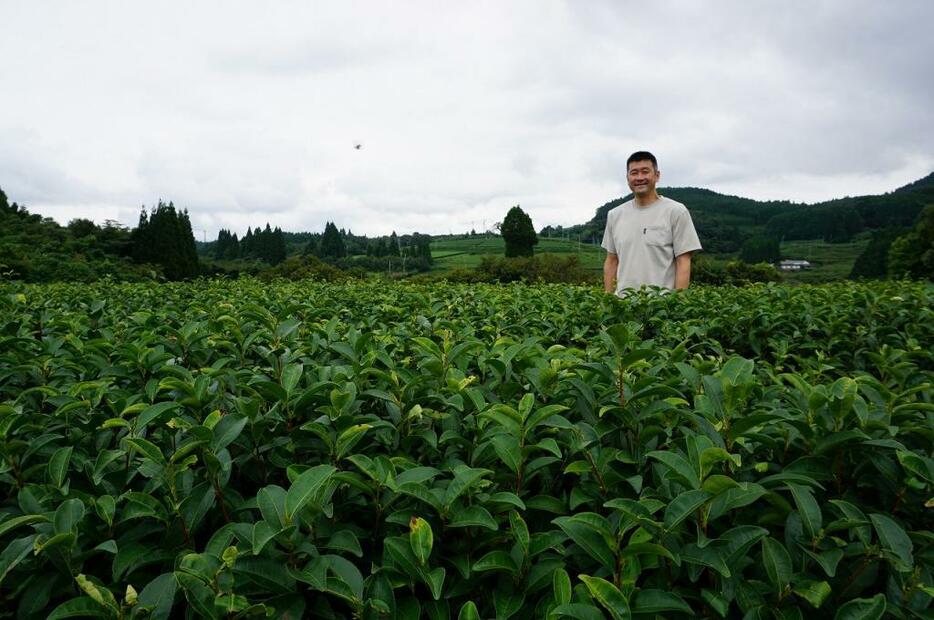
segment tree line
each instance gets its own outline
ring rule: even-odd
[[[769,236],[781,241],[820,239],[832,243],[850,242],[856,234],[866,231],[879,231],[891,228],[905,229],[913,225],[926,205],[934,203],[934,173],[891,192],[880,195],[849,197],[812,204],[795,203],[787,201],[760,201],[722,194],[701,188],[661,188],[660,194],[687,205],[706,252],[717,254],[741,253],[746,242],[756,237]],[[601,239],[609,210],[633,198],[630,194],[605,203],[597,209],[593,218],[585,224],[568,227],[550,227],[541,231],[547,236],[567,235],[595,241]],[[761,246],[761,240],[753,240],[746,252],[759,252],[751,246]]]
[[[159,199],[158,204],[149,211],[143,208],[140,215],[138,225],[131,233],[132,255],[136,262],[161,266],[165,278],[171,280],[180,280],[195,277],[201,273],[189,216],[186,209],[178,211],[172,202],[166,203]]]
[[[254,229],[249,228],[241,241],[236,234],[226,229],[220,229],[213,253],[214,258],[221,260],[254,259],[265,261],[271,265],[276,265],[287,259],[287,249],[284,234],[278,226],[273,230],[268,222],[263,230],[258,227]]]
[[[160,199],[151,209],[143,206],[137,227],[131,230],[111,220],[100,226],[85,218],[74,219],[64,227],[13,202],[0,189],[0,275],[34,282],[60,280],[91,281],[107,275],[126,280],[152,277],[152,269],[169,280],[185,279],[221,271],[199,263],[197,245],[201,246],[205,256],[220,261],[258,260],[271,266],[280,264],[289,256],[313,256],[342,269],[401,272],[429,270],[432,260],[429,235],[419,234],[369,237],[356,235],[327,221],[323,232],[288,233],[270,226],[249,228],[243,237],[223,228],[215,242],[196,245],[188,212]],[[688,205],[707,253],[734,252],[745,262],[774,262],[780,259],[780,240],[819,238],[832,242],[849,240],[860,231],[872,230],[873,238],[852,269],[851,278],[909,277],[934,279],[934,174],[888,194],[847,198],[809,206],[783,202],[760,202],[693,188],[669,188],[663,193]],[[497,227],[506,244],[506,256],[531,256],[538,239],[528,214],[516,204]],[[629,197],[606,202],[588,224],[567,228],[545,227],[543,235],[584,235],[595,240],[602,238],[607,212]]]
[[[24,206],[8,200],[7,195],[0,188],[0,279],[13,279],[28,282],[70,281],[89,282],[110,276],[120,280],[131,281],[149,278],[149,270],[135,263],[131,256],[132,250],[129,230],[118,222],[108,219],[100,226],[87,219],[74,219],[66,226],[62,226],[54,220],[31,212]]]
[[[849,275],[850,279],[903,278],[934,280],[934,202],[923,209],[912,228],[888,228],[876,232],[867,247],[857,259]]]
[[[431,236],[418,233],[399,237],[394,230],[390,235],[372,238],[356,236],[337,227],[333,222],[327,221],[322,235],[313,235],[305,247],[304,254],[332,261],[353,256],[411,258],[421,258],[429,263],[432,261],[430,245]]]

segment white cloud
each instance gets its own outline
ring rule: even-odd
[[[882,5],[864,0],[781,3],[577,2],[532,1],[441,5],[428,2],[277,3],[261,7],[246,2],[162,3],[148,7],[120,2],[0,3],[0,184],[11,199],[64,221],[72,217],[115,218],[134,225],[140,206],[163,198],[190,209],[194,228],[212,237],[221,226],[239,231],[268,222],[287,230],[321,230],[326,219],[359,233],[460,231],[492,224],[518,202],[539,226],[585,222],[599,205],[625,192],[622,172],[627,153],[643,147],[657,152],[666,184],[702,186],[756,198],[816,201],[837,196],[888,191],[928,173],[934,167],[933,84],[928,80],[934,44],[926,32],[934,7],[924,0]]]

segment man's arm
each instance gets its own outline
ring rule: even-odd
[[[607,253],[603,268],[604,282],[604,286],[605,292],[610,293],[615,292],[615,283],[617,275],[619,260],[618,255],[613,253]]]
[[[675,290],[685,289],[689,286],[690,282],[691,264],[692,252],[686,252],[676,257],[675,262],[676,271],[675,278]]]

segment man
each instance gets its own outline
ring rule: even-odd
[[[626,289],[645,285],[663,287],[670,289],[683,289],[689,286],[692,253],[702,249],[687,207],[682,204],[659,195],[656,189],[660,174],[655,156],[645,150],[631,154],[627,161],[627,180],[634,199],[609,211],[602,247],[608,252],[604,265],[604,290],[623,296]]]

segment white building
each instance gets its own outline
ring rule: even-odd
[[[811,263],[806,260],[784,260],[779,262],[778,268],[783,271],[798,271],[812,268],[811,267]]]

